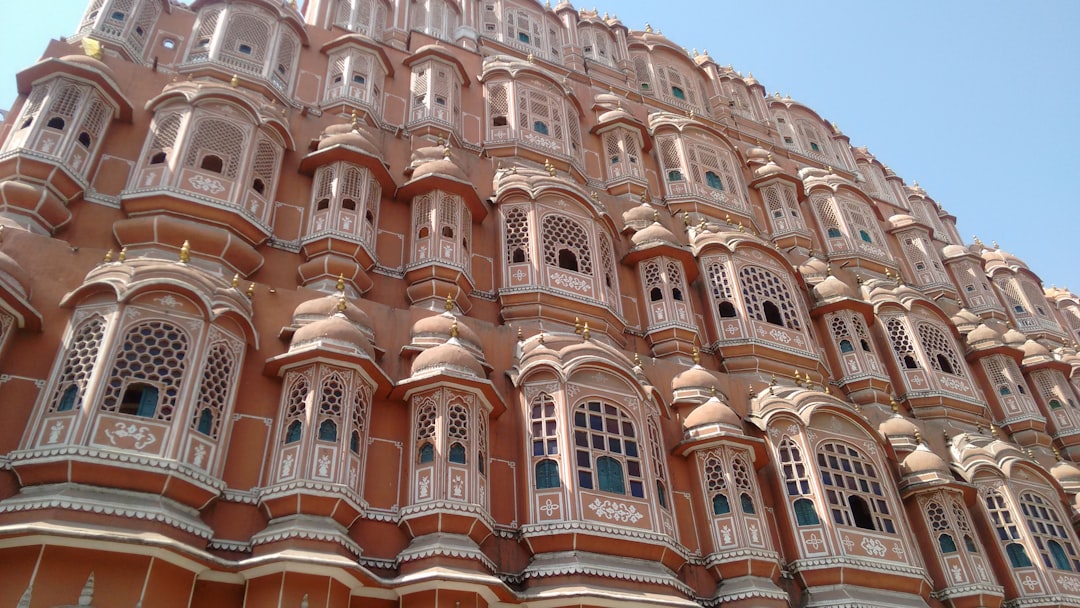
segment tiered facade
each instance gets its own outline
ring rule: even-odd
[[[950,214],[811,109],[652,30],[632,30],[609,14],[522,0],[203,0],[92,0],[74,35],[50,43],[42,60],[18,73],[19,96],[0,137],[0,606],[307,607],[891,606],[912,607],[1079,606],[1080,380],[1080,297],[1043,283],[1020,259],[978,241],[965,245]]]

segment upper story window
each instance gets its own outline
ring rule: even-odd
[[[376,114],[380,111],[383,98],[382,90],[386,72],[381,62],[373,53],[357,48],[347,48],[337,50],[330,54],[326,88],[323,100],[324,104],[335,102],[353,103]]]
[[[791,188],[782,184],[774,183],[762,189],[762,196],[766,204],[769,221],[774,235],[778,235],[805,230],[805,222],[799,209],[795,191]]]
[[[333,25],[368,37],[377,41],[381,40],[388,18],[392,11],[386,3],[381,0],[336,0],[336,4],[333,19]]]
[[[618,59],[616,42],[608,32],[597,26],[583,25],[578,30],[578,35],[581,42],[583,55],[587,59],[613,68]]]
[[[644,94],[653,96],[665,102],[684,109],[704,114],[708,114],[706,89],[697,68],[687,63],[682,63],[682,59],[668,58],[651,53],[638,53],[632,54],[640,90]]]
[[[821,521],[812,498],[810,475],[800,447],[791,437],[784,437],[777,447],[778,461],[783,480],[786,495],[792,506],[797,525],[801,526],[814,525],[820,525]]]
[[[637,135],[629,129],[619,127],[603,132],[603,143],[606,156],[606,169],[609,181],[629,177],[640,178],[644,177],[644,169],[640,163],[641,145]]]
[[[1020,331],[1025,332],[1035,332],[1046,331],[1058,334],[1062,333],[1061,327],[1051,313],[1049,304],[1046,299],[1045,295],[1032,278],[1009,272],[998,272],[992,279],[1008,305],[1009,312]]]
[[[737,160],[730,148],[705,135],[681,133],[660,135],[656,138],[657,148],[663,171],[668,198],[694,197],[723,208],[744,212],[747,206],[743,183],[739,174]]]
[[[452,41],[454,33],[460,22],[460,17],[455,3],[444,0],[419,0],[412,3],[410,10],[410,24],[412,29],[420,31],[430,36],[447,41]]]
[[[161,0],[94,0],[89,6],[79,27],[76,37],[90,36],[96,39],[117,43],[127,54],[129,58],[137,61],[141,60],[148,38],[153,31],[161,10]]]
[[[642,278],[642,285],[645,292],[650,326],[664,326],[675,323],[688,325],[694,327],[687,289],[681,264],[676,260],[664,257],[659,257],[644,261],[639,265]]]
[[[961,377],[965,376],[960,358],[958,357],[950,339],[946,337],[945,333],[937,326],[928,322],[919,322],[916,327],[919,339],[931,367],[940,372]]]
[[[817,457],[827,502],[834,523],[890,533],[896,533],[896,526],[890,511],[885,489],[877,473],[875,465],[854,447],[840,442],[825,442],[818,449]]]
[[[537,79],[521,79],[509,81],[491,82],[485,85],[488,100],[487,111],[488,116],[487,143],[491,145],[504,141],[517,141],[545,155],[557,155],[578,163],[582,155],[580,124],[578,113],[563,91],[544,81]]]
[[[286,95],[290,93],[299,56],[300,37],[290,24],[279,20],[276,16],[255,5],[237,3],[224,6],[211,4],[199,12],[185,64],[189,66],[206,63],[219,65],[229,73],[251,76],[267,81],[277,90]]]
[[[335,234],[357,240],[373,251],[377,222],[376,216],[381,195],[381,186],[367,168],[342,161],[318,168],[315,173],[311,219],[307,238]]]
[[[829,253],[833,254],[852,253],[862,253],[878,259],[891,261],[891,256],[873,211],[864,203],[851,198],[817,195],[812,198],[814,211],[820,228],[824,234]]]
[[[468,269],[470,246],[472,238],[472,215],[460,196],[436,190],[413,198],[413,235],[412,264],[419,264],[434,261]]]
[[[559,63],[562,62],[561,49],[562,45],[561,26],[557,21],[548,19],[544,14],[540,14],[518,7],[511,2],[503,0],[497,3],[502,9],[502,25],[500,38],[503,43],[530,54]],[[496,2],[488,0],[482,4],[486,13],[497,13]],[[485,25],[485,34],[492,35],[494,28],[489,28]]]
[[[429,121],[448,126],[454,131],[458,128],[460,121],[460,97],[461,83],[456,70],[448,64],[435,60],[429,60],[413,66],[412,71],[410,107],[409,121],[411,125]]]
[[[600,401],[590,401],[579,405],[574,413],[575,458],[578,484],[580,488],[642,498],[646,497],[639,441],[632,419],[618,406]]]
[[[906,258],[913,272],[914,283],[921,286],[936,285],[946,286],[951,291],[953,287],[951,281],[946,273],[935,248],[931,240],[920,231],[912,231],[897,234]]]
[[[868,373],[881,376],[884,372],[865,322],[861,314],[849,311],[843,311],[835,313],[829,313],[826,317],[836,349],[842,362],[841,368],[844,376],[855,376]]]

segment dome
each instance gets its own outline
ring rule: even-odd
[[[699,364],[698,363],[686,370],[681,372],[674,377],[672,381],[672,390],[676,391],[689,389],[704,390],[711,390],[719,384],[719,379],[711,372],[703,367]]]
[[[643,201],[641,204],[634,207],[623,213],[623,220],[625,225],[634,226],[646,226],[654,222],[658,211],[651,205]]]
[[[673,233],[658,222],[654,221],[652,224],[639,231],[632,235],[631,239],[635,246],[641,246],[656,242],[662,242],[679,246]]]
[[[478,348],[481,343],[479,336],[473,328],[454,315],[447,312],[422,318],[414,323],[409,333],[414,342],[418,338],[429,337],[450,338],[454,333],[453,325],[457,323],[457,332],[459,340],[474,346]]]
[[[684,420],[683,425],[684,429],[689,430],[696,427],[715,424],[741,429],[741,421],[736,413],[726,404],[713,396],[692,411]]]
[[[352,147],[377,158],[382,158],[380,148],[368,135],[360,124],[340,124],[327,127],[322,135],[318,144],[318,149],[322,150],[337,145]]]
[[[598,124],[602,124],[618,120],[628,120],[636,122],[638,121],[628,112],[620,107],[604,112],[598,117]]]
[[[340,312],[351,322],[370,331],[372,323],[366,312],[346,300],[344,311],[339,309],[342,298],[339,294],[326,296],[312,299],[303,302],[295,308],[292,318],[295,325],[306,325],[315,321],[321,320]]]
[[[358,351],[369,352],[371,347],[368,337],[354,324],[347,319],[344,314],[335,314],[324,319],[312,322],[302,327],[295,332],[290,343],[290,350],[299,346],[312,342],[325,340],[352,347]]]
[[[888,221],[892,227],[896,228],[912,224],[917,222],[916,218],[908,214],[896,214],[889,217]]]
[[[1010,327],[1002,336],[1002,339],[1008,346],[1019,347],[1027,341],[1027,337],[1022,333],[1015,329]]]
[[[450,371],[467,374],[482,379],[487,377],[480,363],[456,338],[452,339],[444,343],[426,350],[418,355],[412,363],[411,372],[413,376],[424,374],[425,372]]]
[[[916,449],[906,456],[900,464],[900,470],[902,474],[939,473],[947,475],[951,473],[949,466],[942,458],[932,451],[924,444],[920,444]]]
[[[1068,484],[1074,486],[1080,484],[1080,467],[1069,461],[1058,461],[1050,470],[1051,475],[1064,486]]]
[[[808,277],[824,275],[826,274],[828,265],[826,261],[816,257],[809,257],[798,266],[798,270],[803,277]]]
[[[1001,336],[995,331],[984,323],[980,323],[977,327],[968,334],[966,338],[968,344],[973,347],[989,346],[1001,343]]]
[[[761,178],[783,173],[783,169],[773,160],[770,154],[766,163],[754,171],[755,177]]]
[[[898,414],[894,414],[880,423],[878,429],[881,434],[886,437],[905,436],[913,436],[918,432],[918,428],[907,418]]]
[[[80,65],[101,72],[110,78],[114,77],[113,71],[104,62],[87,55],[74,54],[61,57],[60,61],[67,63]]]
[[[941,251],[943,259],[948,259],[968,254],[969,252],[966,247],[959,245],[946,245]]]
[[[964,308],[962,308],[950,318],[953,324],[962,331],[969,331],[977,326],[981,323],[981,318]]]
[[[1052,356],[1049,350],[1041,344],[1029,338],[1021,347],[1025,357],[1050,357]]]
[[[826,301],[844,298],[856,298],[855,290],[835,276],[831,275],[818,284],[814,286],[812,290],[816,298],[820,301]]]
[[[418,165],[414,171],[412,177],[413,180],[432,175],[439,175],[446,176],[465,183],[471,182],[464,171],[455,162],[444,156],[434,160],[429,160]]]

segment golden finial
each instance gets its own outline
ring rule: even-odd
[[[91,38],[84,38],[82,41],[83,52],[88,56],[99,61],[103,59],[103,45],[98,41]]]
[[[345,288],[345,278],[343,273],[340,273],[336,283],[336,290],[340,292],[344,292]]]
[[[688,227],[691,225],[691,220],[690,215],[688,211],[683,211],[683,221],[685,226]]]
[[[994,423],[990,423],[990,431],[993,438],[997,439],[998,437],[998,428]]]
[[[1062,461],[1063,459],[1062,455],[1060,451],[1057,447],[1058,446],[1051,446],[1051,449],[1053,454],[1058,461]]]
[[[545,168],[549,174],[549,175],[553,177],[557,175],[557,171],[553,164],[550,161],[550,159],[545,159]]]
[[[834,168],[830,165],[828,166],[827,167],[827,171],[830,175],[833,174],[834,174]]]
[[[830,395],[831,394],[830,387],[828,384],[823,384],[824,392],[826,395]]]
[[[899,405],[894,397],[890,395],[889,400],[889,404],[894,414],[899,415]]]
[[[692,352],[692,359],[695,365],[700,365],[701,361],[701,357],[700,350],[694,345]]]
[[[445,300],[444,305],[444,311],[451,312],[455,306],[455,302],[452,296],[448,294]]]
[[[104,259],[104,263],[111,263],[112,261],[113,255],[113,251],[114,250],[110,249],[106,252]]]
[[[347,310],[347,300],[343,292],[339,297],[337,305],[337,310],[343,313]]]
[[[695,58],[699,56],[698,52],[696,48],[693,48],[692,50],[692,54]]]
[[[710,386],[710,392],[712,397],[716,397],[718,392],[715,385]]]
[[[634,363],[635,367],[641,367],[642,365],[641,360],[639,354],[635,352],[634,355]]]
[[[190,253],[191,249],[189,241],[185,240],[181,247],[179,255],[179,262],[187,264],[190,260]]]
[[[951,438],[949,434],[948,429],[943,429],[942,432],[945,443],[948,444],[951,440]]]
[[[996,240],[993,240],[992,243],[992,247],[994,250],[998,250],[1001,248],[1000,247]]]
[[[1024,447],[1024,452],[1029,458],[1034,459],[1035,459],[1033,452],[1030,447]]]
[[[531,53],[529,53],[527,57],[527,61],[530,63],[534,63],[535,62],[535,58],[533,54]]]
[[[447,146],[444,150],[443,154],[443,158],[446,160],[450,160],[451,158],[451,152],[449,146]]]
[[[350,124],[353,131],[358,131],[359,123],[358,117],[355,108],[351,112]]]
[[[809,248],[807,254],[809,258],[814,258],[815,256],[815,251],[813,248]]]
[[[831,264],[827,264],[826,269],[826,275],[830,277],[832,276],[832,268]]]
[[[983,245],[982,241],[981,241],[977,235],[973,237],[973,241],[975,245],[982,247]]]
[[[589,341],[590,337],[590,332],[588,322],[585,322],[584,326],[581,333],[582,337],[584,341]]]
[[[770,383],[768,387],[769,392],[770,396],[775,394],[774,389],[777,383],[777,380],[775,374],[771,375]]]
[[[237,272],[232,279],[231,284],[232,288],[238,288],[240,276]]]
[[[645,28],[645,32],[648,33],[652,33],[653,31],[651,24],[647,23],[646,22]]]
[[[522,328],[518,326],[517,331],[517,340],[520,342],[524,340]]]
[[[254,294],[256,285],[253,281],[252,283],[250,283],[246,291],[247,297],[252,298]]]
[[[654,210],[653,215],[653,219],[654,223],[659,223],[659,214],[657,210]]]
[[[924,444],[925,442],[920,431],[916,428],[914,431],[914,437],[917,444]]]
[[[457,318],[455,318],[451,326],[451,338],[457,338],[459,333],[458,322]]]
[[[693,119],[695,118],[695,113],[693,109],[689,110],[687,114],[688,118]]]
[[[705,230],[707,225],[706,220],[707,219],[703,216],[702,215],[700,223],[698,227],[699,230],[703,231]]]
[[[739,221],[737,225],[737,230],[740,232],[744,232],[745,230],[745,228],[741,221]]]
[[[4,242],[3,241],[3,238],[4,226],[2,225],[0,225],[0,243]]]
[[[239,85],[240,81],[238,74],[234,74],[230,80],[229,82],[230,86],[235,88]]]
[[[574,334],[581,334],[583,330],[582,322],[579,317],[575,317],[574,326]]]
[[[774,159],[772,154],[771,152],[767,154],[767,159],[769,163],[773,163],[774,161]]]
[[[127,247],[125,246],[126,247],[122,247],[119,253],[118,257],[118,261],[121,262],[125,262],[127,257]]]
[[[539,344],[543,345],[545,341],[544,334],[542,329],[538,335],[538,340]]]

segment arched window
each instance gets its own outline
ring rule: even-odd
[[[718,304],[718,313],[721,318],[737,318],[737,313],[734,304],[728,301],[723,301]]]
[[[506,245],[507,262],[512,264],[517,263],[526,263],[529,259],[529,246],[530,238],[528,217],[524,209],[520,207],[514,207],[507,212],[504,231],[504,237]]]
[[[561,484],[559,475],[558,464],[555,460],[549,459],[544,459],[536,462],[535,469],[535,485],[536,489],[544,489],[559,488]]]
[[[621,408],[611,404],[598,401],[589,401],[578,406],[574,414],[575,457],[577,463],[578,485],[583,489],[593,489],[620,494],[627,494],[627,484],[631,496],[644,499],[644,487],[641,457],[634,424]]]
[[[146,383],[136,382],[125,387],[119,408],[118,413],[150,418],[155,417],[159,398],[159,391],[157,387]]]
[[[1080,557],[1077,553],[1069,527],[1068,520],[1060,515],[1058,507],[1034,492],[1029,491],[1019,494],[1019,504],[1028,529],[1032,536],[1045,567],[1069,571],[1080,571]]]
[[[542,232],[541,237],[544,249],[545,262],[550,265],[586,274],[593,274],[592,259],[592,249],[590,245],[588,233],[578,222],[562,215],[552,214],[546,214],[542,221]]]
[[[420,446],[418,453],[418,462],[422,464],[434,462],[434,445],[430,442],[426,442]]]
[[[840,442],[825,442],[819,447],[817,458],[830,510],[834,523],[892,533],[896,532],[895,524],[891,515],[886,494],[887,488],[878,477],[875,465],[858,450],[851,446]]]
[[[1006,545],[1006,552],[1009,558],[1011,565],[1016,568],[1026,567],[1030,567],[1033,565],[1023,545],[1014,542]]]
[[[907,369],[915,369],[919,368],[917,361],[915,349],[910,333],[905,322],[899,316],[885,319],[886,328],[895,353],[899,362]]]
[[[466,464],[466,452],[465,447],[460,443],[456,442],[450,446],[448,457],[449,462],[457,464]]]
[[[50,402],[50,412],[73,411],[81,406],[83,392],[96,364],[104,333],[104,321],[96,316],[83,321],[74,331],[62,365],[62,371]]]
[[[850,353],[854,351],[852,344],[849,340],[845,339],[840,341],[839,345],[841,353]]]
[[[808,525],[820,525],[820,521],[813,502],[806,498],[801,498],[794,501],[793,506],[797,524],[801,526]]]
[[[952,536],[944,533],[938,536],[938,542],[939,548],[942,554],[957,553],[957,546]]]
[[[338,433],[338,428],[336,423],[330,419],[325,419],[320,424],[318,430],[318,440],[329,442],[336,442]]]
[[[299,420],[294,420],[288,425],[285,435],[284,442],[286,445],[299,442],[302,436],[303,423]]]
[[[718,190],[724,190],[723,182],[721,180],[720,176],[713,171],[707,171],[705,174],[706,182],[709,187]]]
[[[723,493],[714,494],[712,501],[713,513],[716,515],[720,515],[729,514],[731,510],[728,498]]]
[[[126,333],[114,360],[102,401],[101,409],[150,417],[164,421],[172,420],[187,363],[188,336],[184,331],[168,322],[155,320],[145,322],[130,328]]]
[[[751,318],[795,330],[801,329],[801,324],[796,304],[786,283],[776,273],[761,267],[747,265],[739,270],[739,281],[747,313]]]
[[[938,371],[949,374],[963,377],[961,363],[952,346],[951,342],[942,330],[927,321],[917,324],[917,330],[922,347],[930,358],[931,366]]]

